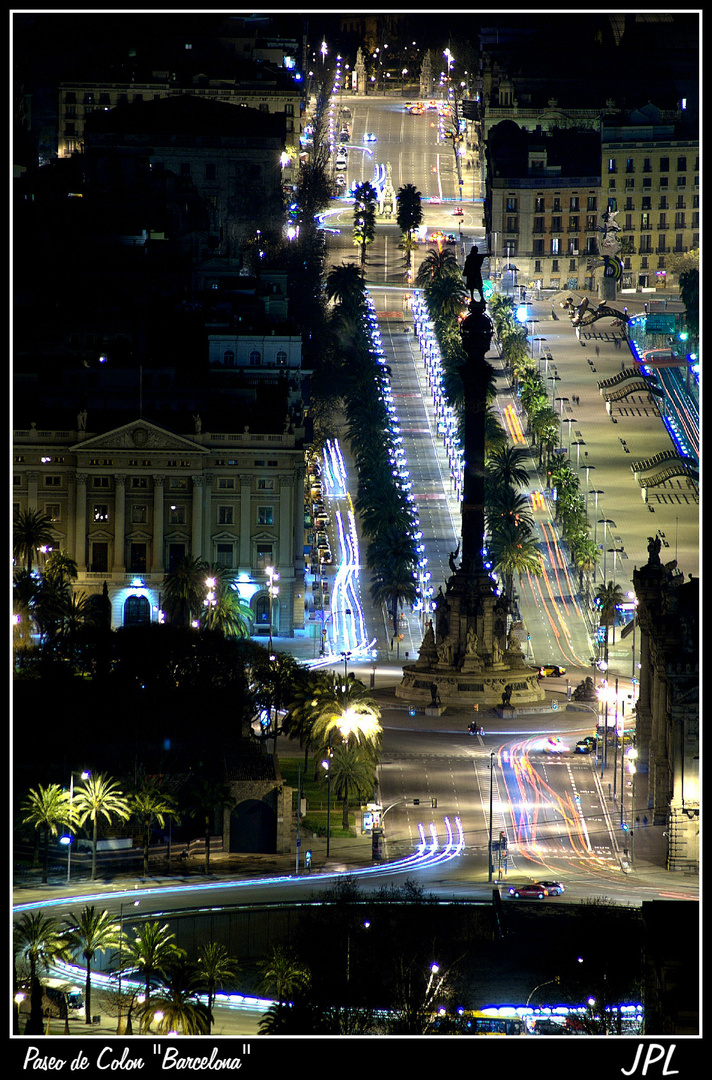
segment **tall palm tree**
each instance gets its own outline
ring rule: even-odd
[[[214,602],[204,606],[201,615],[201,626],[208,630],[212,630],[226,637],[239,638],[246,638],[250,637],[253,614],[251,607],[241,599],[236,589],[230,586],[225,586],[218,584]]]
[[[200,985],[205,986],[208,992],[209,1034],[213,1021],[213,1008],[217,989],[233,983],[239,972],[238,961],[229,955],[226,948],[222,943],[211,942],[200,947],[195,965]]]
[[[40,548],[54,543],[55,536],[50,517],[43,512],[36,509],[18,509],[14,511],[13,522],[13,557],[25,561],[26,569],[31,572],[33,564],[33,560]]]
[[[98,822],[100,815],[110,824],[117,818],[126,822],[130,816],[129,805],[117,782],[104,774],[98,773],[90,775],[74,792],[74,807],[78,824],[82,826],[88,818],[92,823],[92,860],[91,881],[96,879],[96,861],[98,834]]]
[[[600,560],[600,552],[597,545],[590,536],[588,529],[574,535],[570,541],[571,554],[573,564],[579,573],[579,590],[583,593],[583,574],[592,572]]]
[[[323,746],[331,745],[336,734],[346,743],[366,750],[374,758],[381,744],[382,732],[380,721],[380,710],[361,680],[351,677],[344,679],[340,674],[334,673],[326,677],[315,693],[313,738]]]
[[[499,485],[518,487],[525,487],[529,478],[526,466],[529,451],[522,447],[514,447],[507,445],[496,448],[486,455],[486,469],[491,478]]]
[[[76,560],[65,551],[58,550],[52,552],[48,557],[44,566],[44,575],[47,581],[56,586],[62,587],[76,580],[78,575],[78,566]]]
[[[107,910],[99,910],[87,904],[77,916],[73,911],[64,918],[68,928],[65,937],[71,951],[81,956],[86,963],[85,994],[85,1024],[91,1024],[91,965],[96,953],[118,948],[121,935],[121,928],[119,923],[113,920]]]
[[[342,801],[342,828],[348,830],[349,795],[353,793],[369,799],[373,795],[375,772],[373,759],[365,755],[358,746],[343,743],[336,746],[330,759],[329,772],[332,787],[337,798]]]
[[[368,181],[358,185],[354,192],[353,240],[355,245],[360,248],[360,261],[362,276],[365,271],[367,245],[372,243],[375,237],[375,215],[377,203],[376,191]]]
[[[513,602],[513,579],[515,573],[521,576],[526,573],[540,577],[543,573],[541,554],[534,539],[511,522],[493,533],[488,545],[493,566],[504,579],[506,596]]]
[[[467,291],[462,279],[451,273],[441,273],[425,284],[424,289],[428,306],[431,316],[435,322],[455,320],[464,313],[467,296]]]
[[[608,629],[612,626],[614,630],[614,643],[615,641],[615,628],[616,610],[619,605],[623,603],[625,598],[621,587],[613,582],[609,581],[598,586],[595,595],[596,605],[600,611],[600,625],[605,626],[605,637],[606,663],[608,659]]]
[[[356,263],[343,263],[339,266],[334,266],[326,277],[326,294],[329,300],[336,300],[345,311],[352,315],[362,313],[365,302],[365,290],[363,278]]]
[[[42,992],[39,984],[38,971],[40,967],[47,969],[51,962],[57,959],[69,960],[70,954],[69,946],[56,920],[40,912],[24,912],[15,923],[13,931],[13,944],[14,956],[28,963],[31,998],[31,1008],[25,1030],[25,1035],[41,1035],[43,1027],[42,1016]]]
[[[421,263],[415,281],[416,287],[423,288],[437,279],[446,275],[459,277],[460,271],[455,254],[450,248],[440,249],[436,247],[429,251]]]
[[[210,847],[211,825],[214,814],[219,813],[234,803],[234,797],[231,792],[229,785],[213,777],[207,776],[191,777],[186,804],[190,816],[199,820],[203,824],[205,850],[204,861],[204,870],[207,875],[210,871]]]
[[[74,810],[69,793],[56,784],[50,784],[45,787],[40,785],[36,790],[31,790],[21,805],[22,820],[23,824],[31,824],[35,829],[44,831],[42,882],[47,883],[48,877],[49,843],[50,837],[56,837],[60,830],[73,824]]]
[[[309,986],[311,979],[309,969],[299,961],[290,949],[280,946],[273,946],[269,957],[259,964],[260,988],[262,992],[274,994],[279,1005],[283,1006],[292,994]]]
[[[170,622],[183,626],[189,626],[192,619],[196,618],[202,609],[206,591],[206,578],[208,574],[208,564],[201,558],[186,556],[177,562],[166,574],[163,580],[163,607]]]
[[[175,944],[174,935],[170,930],[167,923],[162,925],[157,921],[151,921],[140,925],[134,932],[134,937],[129,942],[125,955],[126,967],[137,969],[143,976],[144,984],[145,1004],[147,1005],[150,999],[153,979],[167,970],[170,965],[185,953]]]
[[[144,778],[142,784],[129,794],[127,800],[130,811],[141,821],[143,829],[143,874],[144,878],[148,877],[151,826],[154,820],[162,829],[169,818],[178,822],[179,818],[175,798],[165,785],[159,781]]]
[[[499,488],[490,488],[488,492],[489,498],[485,510],[485,516],[489,532],[494,537],[497,531],[509,525],[514,525],[529,534],[533,531],[533,520],[530,510],[530,503],[527,497],[517,493],[509,486]]]

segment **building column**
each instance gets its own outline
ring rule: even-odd
[[[192,476],[192,514],[191,537],[191,557],[200,558],[204,557],[203,546],[203,497],[204,479],[202,475]]]
[[[87,547],[86,524],[87,474],[76,474],[76,504],[75,527],[75,557],[79,573],[84,574],[87,570]]]
[[[251,510],[252,476],[248,474],[240,476],[240,532],[239,573],[251,576],[252,571],[251,560]]]
[[[125,489],[126,475],[115,475],[115,486],[114,535],[114,557],[113,574],[125,574],[126,570],[125,547]]]
[[[163,538],[164,532],[164,488],[165,478],[160,475],[154,475],[153,480],[154,501],[153,506],[153,545],[151,569],[151,573],[164,573],[164,542]]]
[[[205,554],[205,558],[212,563],[214,556],[214,550],[212,538],[214,529],[212,491],[213,481],[214,477],[212,473],[205,473],[203,476],[203,483],[202,504],[203,508],[202,517],[203,522],[202,543],[202,550]]]

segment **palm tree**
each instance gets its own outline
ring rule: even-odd
[[[42,992],[39,984],[38,967],[48,968],[51,962],[57,959],[68,960],[70,955],[69,947],[56,920],[39,911],[22,914],[14,925],[13,938],[14,955],[28,963],[31,998],[31,1008],[25,1030],[25,1035],[41,1035],[43,1026],[42,1019]]]
[[[360,315],[364,307],[365,299],[365,291],[363,278],[356,263],[343,263],[339,266],[334,266],[326,277],[326,294],[329,300],[336,300],[345,311],[352,315]]]
[[[520,577],[526,573],[536,576],[543,575],[541,554],[535,541],[522,530],[512,523],[508,523],[492,535],[488,548],[493,566],[504,579],[506,596],[513,601],[513,577],[516,572]]]
[[[85,1024],[91,1024],[91,965],[96,953],[118,948],[121,935],[120,924],[114,921],[106,910],[97,910],[94,906],[86,905],[77,917],[72,911],[65,918],[68,928],[66,940],[72,952],[81,956],[86,964],[85,995]]]
[[[201,985],[206,986],[208,991],[209,1033],[213,1022],[212,1012],[217,988],[223,988],[227,984],[233,983],[239,972],[238,961],[230,957],[225,946],[220,943],[211,942],[199,948],[196,966],[196,971]]]
[[[492,450],[486,457],[486,470],[496,484],[517,487],[524,487],[528,482],[528,472],[525,464],[528,458],[529,451],[522,447],[514,447],[507,445]]]
[[[450,248],[440,249],[436,247],[430,250],[421,263],[415,281],[416,287],[423,288],[436,279],[446,275],[460,277],[460,269],[455,255]]]
[[[464,313],[467,293],[463,280],[452,273],[442,273],[425,284],[424,289],[428,307],[434,322],[449,322],[454,320]]]
[[[615,642],[615,623],[617,607],[624,602],[623,589],[612,581],[600,585],[597,589],[595,595],[595,602],[600,612],[600,625],[605,626],[605,637],[606,663],[608,659],[608,628],[612,625],[614,632],[614,644]]]
[[[58,835],[59,830],[73,824],[73,808],[69,793],[56,784],[50,784],[45,787],[40,786],[35,790],[31,790],[21,806],[22,824],[31,824],[35,829],[44,831],[44,842],[42,882],[46,884],[48,880],[49,839]]]
[[[198,999],[201,982],[196,966],[188,961],[184,953],[167,962],[161,973],[161,985],[151,999],[143,1004],[139,1012],[139,1023],[148,1031],[153,1021],[158,1034],[182,1033],[187,1036],[209,1034],[213,1018],[209,1008]]]
[[[366,249],[375,237],[375,214],[377,203],[377,195],[372,185],[368,181],[358,185],[354,192],[354,211],[353,234],[354,244],[360,248],[360,261],[362,276],[365,271],[366,257]]]
[[[335,796],[343,802],[342,817],[342,828],[348,831],[348,815],[349,795],[353,793],[370,798],[373,794],[375,777],[373,760],[365,755],[358,747],[344,743],[336,746],[330,759],[329,772]]]
[[[249,638],[253,616],[252,608],[241,599],[236,588],[231,586],[225,586],[218,583],[215,601],[204,606],[201,615],[201,626],[208,630],[212,630],[226,637],[240,638],[244,639]]]
[[[78,573],[77,561],[65,551],[56,550],[48,556],[44,566],[44,575],[47,581],[60,588],[77,579]]]
[[[157,921],[142,923],[134,933],[134,938],[130,940],[126,952],[126,967],[137,969],[143,975],[144,981],[145,1005],[149,1002],[154,977],[166,971],[172,962],[184,955],[184,951],[178,948],[174,941],[174,936],[166,923],[162,925]]]
[[[583,593],[583,574],[592,572],[600,560],[600,552],[598,546],[593,540],[586,529],[572,536],[569,542],[571,550],[572,563],[579,572],[579,590]]]
[[[352,676],[344,680],[341,675],[334,673],[326,677],[315,693],[313,736],[315,742],[320,742],[323,747],[330,746],[333,734],[337,730],[345,743],[366,749],[371,757],[375,757],[380,745],[382,734],[380,719],[380,710],[362,682]]]
[[[101,773],[90,775],[74,793],[74,808],[79,826],[88,819],[92,821],[92,862],[91,881],[96,879],[96,860],[99,816],[103,816],[110,825],[115,818],[125,821],[131,816],[128,803],[117,783],[106,775]]]
[[[291,950],[281,946],[273,947],[269,957],[259,964],[260,988],[262,992],[275,994],[279,1007],[284,1005],[292,994],[308,987],[311,980],[309,969],[299,961]]]
[[[508,525],[513,525],[529,534],[533,531],[533,520],[530,510],[530,502],[526,496],[516,493],[512,488],[506,487],[490,488],[488,492],[489,497],[485,510],[485,515],[488,529],[493,538],[497,531]]]
[[[18,559],[24,559],[29,573],[32,569],[33,560],[40,548],[54,543],[55,537],[50,517],[37,509],[18,509],[14,511],[13,522],[13,556]]]
[[[192,619],[196,618],[202,609],[206,591],[206,578],[208,574],[208,565],[203,559],[186,556],[177,562],[166,574],[163,580],[163,606],[169,621],[182,626],[189,626]]]
[[[144,843],[143,852],[143,874],[144,878],[148,877],[151,825],[155,821],[162,829],[169,818],[178,822],[179,818],[174,797],[160,781],[144,779],[140,787],[130,793],[127,800],[130,811],[142,821]]]
[[[188,796],[186,800],[189,815],[200,820],[203,824],[204,832],[205,853],[204,870],[205,874],[209,874],[211,823],[213,816],[216,812],[220,813],[235,802],[229,785],[209,776],[191,777]]]
[[[411,236],[413,231],[421,225],[423,218],[422,198],[421,193],[413,184],[409,183],[400,187],[396,195],[396,221],[402,233],[407,236]]]

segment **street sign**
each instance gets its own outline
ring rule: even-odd
[[[482,295],[485,300],[491,298],[495,291],[494,282],[490,279],[485,279],[483,282]]]

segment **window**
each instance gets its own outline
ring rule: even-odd
[[[675,217],[675,228],[686,228],[685,216],[685,212],[676,212]]]
[[[535,217],[533,224],[533,233],[542,233],[545,231],[544,218],[542,217]]]
[[[617,172],[617,164],[615,158],[610,158],[608,161],[608,173],[613,174]]]
[[[262,491],[273,490],[274,486],[274,481],[270,479],[258,479],[257,484],[257,488]]]
[[[218,490],[234,490],[235,483],[234,478],[230,477],[218,477]]]
[[[130,546],[128,571],[139,573],[145,573],[147,568],[146,561],[146,552],[147,544],[142,542],[136,543],[132,542]]]
[[[61,515],[60,504],[54,503],[50,504],[45,504],[44,512],[51,522],[57,522],[61,520]]]
[[[276,358],[276,362],[278,366],[286,366],[287,362],[287,353],[282,350],[277,353]]]
[[[635,163],[633,158],[627,158],[626,161],[626,173],[631,173],[635,171]]]
[[[218,506],[218,513],[217,522],[221,525],[232,525],[233,523],[234,511],[232,506]]]
[[[559,196],[553,198],[553,213],[557,213],[561,212],[561,200]]]
[[[269,625],[270,605],[269,597],[261,594],[255,599],[255,623],[262,625]]]
[[[185,544],[175,543],[169,544],[168,561],[168,569],[172,570],[176,569],[177,565],[185,558],[186,554]]]
[[[187,479],[183,478],[174,478],[176,477],[170,479],[169,483],[169,487],[173,490],[178,490],[187,491],[188,487]]]
[[[541,214],[545,212],[545,201],[544,197],[535,197],[535,201],[534,212],[537,214]]]
[[[216,179],[216,165],[213,163],[206,163],[205,170],[205,180],[208,182],[214,182]]]
[[[180,164],[180,175],[189,177],[191,173],[191,168],[190,163],[182,162]]]
[[[561,250],[560,245],[560,238],[552,238],[551,243],[551,255],[559,255]]]
[[[109,508],[107,504],[95,504],[93,508],[93,520],[96,522],[100,522],[104,523],[109,521]]]
[[[95,476],[92,481],[94,489],[108,489],[110,485],[109,484],[109,476]]]
[[[687,160],[686,156],[681,156],[677,158],[677,172],[686,172],[687,168]]]
[[[506,200],[506,211],[509,213],[518,211],[518,200],[514,197],[508,196]]]
[[[140,489],[148,489],[148,482],[147,478],[143,477],[131,477],[131,486],[133,490]]]
[[[541,238],[535,238],[533,241],[533,252],[536,256],[544,254],[544,245],[545,241]]]
[[[230,350],[226,350],[223,355],[223,362],[224,366],[230,367],[234,367],[235,363],[235,355],[234,351]]]
[[[651,210],[651,196],[643,196],[642,199],[642,210]]]
[[[587,201],[587,211],[596,211],[597,207],[597,200],[596,196],[588,196]]]
[[[259,506],[257,512],[258,525],[273,525],[274,523],[273,506]]]
[[[641,230],[648,230],[651,228],[650,219],[650,213],[642,213],[641,216],[641,221],[640,226]]]
[[[108,572],[108,543],[104,542],[95,542],[90,546],[92,547],[90,568],[92,573],[99,573]]]
[[[185,506],[174,504],[170,506],[169,513],[169,524],[185,524]]]
[[[132,514],[131,519],[133,524],[146,524],[147,520],[147,506],[144,504],[137,504],[132,507]]]
[[[216,564],[230,570],[233,566],[233,545],[229,543],[218,543],[216,546]]]
[[[571,196],[570,199],[570,208],[569,206],[570,211],[579,211],[579,196]]]
[[[568,231],[571,232],[579,232],[579,216],[572,216],[569,218]]]
[[[61,476],[57,474],[53,474],[44,476],[44,486],[48,488],[61,486]]]
[[[551,229],[552,233],[556,232],[560,232],[562,227],[561,224],[561,217],[552,217],[551,222]]]
[[[261,366],[261,352],[255,350],[250,353],[249,360],[250,366]]]
[[[659,161],[659,168],[660,172],[669,172],[669,157],[661,157]]]
[[[264,571],[269,566],[273,565],[273,548],[272,544],[256,544],[256,558],[257,562],[256,569]]]
[[[506,230],[509,234],[518,231],[518,219],[515,217],[506,217]]]

